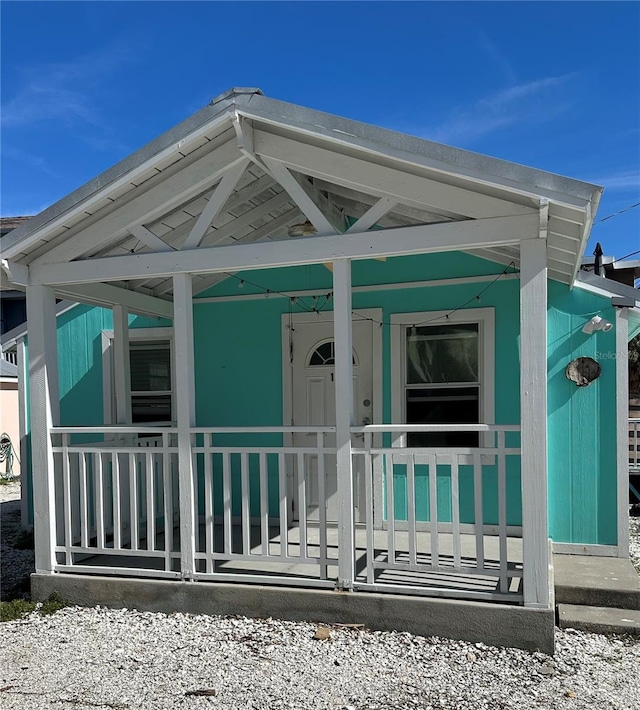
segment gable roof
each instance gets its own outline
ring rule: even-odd
[[[255,150],[262,160],[282,161],[300,183],[340,217],[359,218],[385,196],[393,205],[376,224],[385,228],[537,213],[541,200],[549,200],[548,257],[550,277],[573,284],[603,189],[594,185],[265,97],[259,89],[235,88],[218,96],[201,110],[3,237],[3,257],[19,264],[46,263],[150,251],[150,247],[130,232],[133,220],[173,248],[180,248],[222,178],[224,168],[236,164]],[[219,245],[287,238],[289,227],[307,219],[289,193],[260,162],[250,163],[202,240],[204,244]],[[170,299],[171,278],[129,280],[125,288]],[[519,262],[518,247],[473,249],[470,253],[502,263]],[[194,279],[195,292],[203,290],[224,277],[200,275]]]

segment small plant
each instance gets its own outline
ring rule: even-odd
[[[44,616],[50,615],[69,605],[57,592],[53,592],[46,601],[40,605],[34,602],[27,601],[22,599],[16,599],[9,601],[0,602],[0,622],[19,620],[20,619],[35,611]]]
[[[15,599],[10,601],[0,602],[0,622],[12,621],[20,619],[34,611],[36,607],[36,603],[20,599]]]
[[[39,609],[39,613],[44,616],[53,614],[69,604],[58,594],[60,593],[54,591],[42,605]]]

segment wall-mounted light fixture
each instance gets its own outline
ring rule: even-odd
[[[613,328],[613,324],[600,316],[596,315],[589,320],[582,329],[582,333],[583,332],[590,335],[598,331],[608,332]]]

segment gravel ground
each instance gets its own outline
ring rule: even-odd
[[[15,478],[12,482],[0,484],[0,600],[29,597],[29,589],[28,580],[29,576],[34,570],[34,554],[33,549],[16,549],[16,544],[23,536],[21,530],[20,491],[20,480]]]
[[[23,621],[3,623],[0,645],[0,704],[6,709],[69,708],[307,708],[399,708],[465,709],[584,708],[637,709],[640,705],[640,644],[567,630],[557,633],[556,657],[442,639],[415,637],[406,633],[387,633],[331,628],[329,640],[314,639],[318,629],[315,625],[267,620],[159,614],[122,610],[67,608],[50,617],[33,616]]]
[[[631,560],[637,570],[640,572],[640,516],[636,517],[630,517],[629,522],[630,544],[630,554]]]
[[[555,658],[542,654],[400,633],[390,633],[269,620],[175,614],[167,615],[127,610],[69,607],[47,618],[37,614],[0,625],[0,706],[3,710],[51,708],[152,708],[310,708],[374,710],[410,708],[496,710],[539,708],[596,708],[637,710],[640,706],[640,642],[557,629]],[[3,580],[5,572],[5,535],[12,534],[6,516],[16,522],[14,508],[2,503],[2,530]],[[640,562],[640,520],[632,518],[636,563]],[[28,568],[33,558],[18,556],[9,559]],[[9,486],[0,486],[0,497],[7,498]],[[14,584],[19,575],[10,576]]]

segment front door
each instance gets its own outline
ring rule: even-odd
[[[313,313],[308,320],[294,322],[290,351],[292,355],[292,417],[294,426],[335,426],[335,370],[333,320],[319,320]],[[353,322],[353,368],[354,420],[356,424],[372,422],[374,409],[373,363],[373,341],[374,325],[372,321],[355,318]],[[336,455],[325,455],[325,500],[327,521],[336,523],[338,515]],[[307,515],[309,520],[317,520],[320,503],[317,456],[308,455],[304,458],[307,475]],[[363,457],[357,456],[354,462],[354,498],[356,522],[364,520],[364,502]],[[293,434],[293,446],[304,446],[315,445],[315,435]],[[326,435],[324,444],[328,447],[335,447],[335,435]]]

